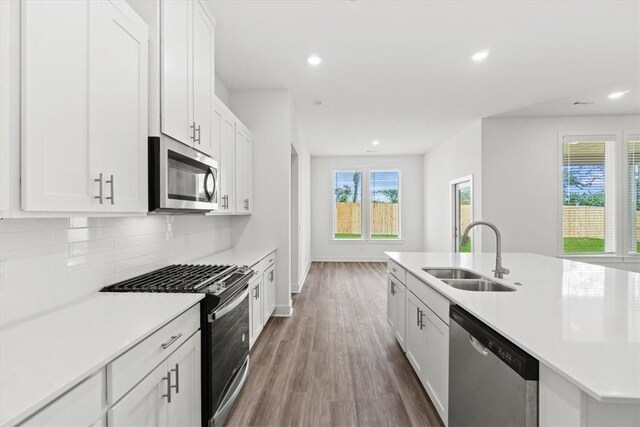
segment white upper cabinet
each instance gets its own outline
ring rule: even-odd
[[[253,142],[251,133],[243,126],[236,125],[236,151],[235,155],[236,159],[236,213],[243,214],[251,214],[253,206],[253,187],[252,183],[253,175]]]
[[[185,144],[192,145],[194,141],[193,116],[193,105],[192,98],[193,92],[192,67],[193,63],[192,56],[193,1],[167,0],[160,2],[161,13],[161,124],[163,133]]]
[[[214,157],[217,153],[218,163],[218,171],[219,207],[217,213],[224,214],[231,214],[235,212],[235,145],[236,137],[235,133],[236,125],[236,118],[220,99],[216,97],[215,101],[213,118],[214,122]]]
[[[161,2],[161,125],[163,133],[179,141],[210,155],[214,154],[214,132],[213,111],[215,99],[214,90],[215,75],[214,60],[215,34],[213,22],[200,1],[166,0]]]
[[[193,91],[194,113],[193,120],[195,124],[195,148],[213,156],[217,150],[214,146],[214,137],[213,119],[215,99],[214,86],[215,77],[214,68],[214,61],[215,33],[213,24],[200,2],[195,0],[193,18]]]
[[[147,212],[147,135],[148,27],[125,1],[52,1],[26,1],[22,2],[22,76],[22,131],[21,135],[22,175],[22,208],[31,211],[67,212]]]
[[[147,163],[147,121],[148,31],[146,25],[136,14],[126,15],[120,7],[129,7],[123,2],[100,1],[91,3],[90,10],[96,25],[97,35],[91,39],[90,70],[100,70],[100,73],[90,73],[90,140],[94,141],[100,170],[103,174],[103,203],[109,211],[128,212],[145,212],[148,208]]]

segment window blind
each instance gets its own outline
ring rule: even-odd
[[[640,223],[639,219],[640,213],[640,135],[631,135],[627,141],[628,152],[627,153],[627,178],[628,200],[628,226],[627,231],[628,253],[632,254],[636,254],[640,253]]]
[[[562,178],[563,198],[562,202],[563,226],[563,253],[615,253],[615,152],[615,138],[574,136],[565,136],[562,142]]]

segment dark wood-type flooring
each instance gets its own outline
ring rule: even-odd
[[[293,296],[293,316],[289,318],[271,318],[252,349],[250,360],[250,375],[227,421],[229,426],[314,426],[318,425],[341,426],[353,425],[370,426],[443,426],[436,411],[396,341],[386,321],[386,263],[312,263],[303,291]]]

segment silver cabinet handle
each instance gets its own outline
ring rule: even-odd
[[[199,144],[201,144],[201,132],[200,130],[201,126],[199,125],[198,124],[194,132],[197,132],[197,137],[195,137],[195,141]]]
[[[470,334],[469,335],[469,340],[473,347],[483,356],[487,356],[489,352],[488,348],[484,346],[475,338]]]
[[[98,182],[99,184],[99,194],[98,196],[94,196],[95,199],[98,199],[100,204],[103,204],[103,175],[101,172],[98,179],[94,179],[94,182]]]
[[[175,365],[175,368],[171,369],[172,370],[170,371],[175,373],[175,383],[174,385],[170,385],[170,388],[174,388],[176,394],[179,394],[179,365],[177,362]]]
[[[416,310],[417,308],[417,326],[420,326],[420,310],[417,306]]]
[[[273,269],[270,273],[269,280],[272,282],[274,279],[274,273]]]
[[[421,310],[420,309],[419,326],[421,331],[425,325],[424,324],[423,320],[425,313]]]
[[[179,333],[179,334],[172,336],[171,337],[166,343],[161,344],[162,349],[166,349],[169,347],[179,339],[182,337],[182,333]]]
[[[229,196],[227,195],[224,196],[225,201],[224,204],[225,202],[224,208],[227,209],[229,208]]]
[[[167,381],[167,390],[166,394],[163,394],[162,397],[166,397],[168,403],[171,403],[171,377],[170,372],[167,372],[167,376],[162,378],[164,380],[162,381]]]
[[[191,132],[190,139],[195,142],[195,130],[196,124],[197,123],[193,122],[192,123],[190,126]]]
[[[394,267],[393,266],[391,270],[393,270],[391,271],[395,273],[396,271],[397,273],[397,269]]]
[[[110,200],[112,205],[114,204],[114,175],[110,175],[110,180],[104,181],[109,184],[110,184],[111,196],[109,197],[104,197],[108,200]]]
[[[391,286],[391,295],[395,295],[396,291],[395,293],[395,285],[393,281],[390,282]]]

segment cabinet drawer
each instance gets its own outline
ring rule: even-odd
[[[115,360],[107,366],[107,397],[108,403],[115,403],[136,384],[166,358],[195,332],[200,328],[200,318],[199,305],[195,305],[186,312],[167,324],[140,343]]]
[[[407,274],[407,288],[413,293],[446,324],[449,325],[449,308],[450,304],[449,300],[430,287],[429,285],[416,278],[412,274]]]
[[[255,276],[258,276],[264,273],[270,266],[274,264],[276,259],[276,255],[275,251],[265,257],[253,266],[250,268],[255,271]]]
[[[406,284],[406,270],[398,264],[395,262],[389,259],[388,264],[388,272],[392,274],[394,276],[404,284]]]
[[[103,396],[103,371],[100,371],[71,390],[59,398],[22,424],[22,426],[87,426],[96,422],[101,416]]]

